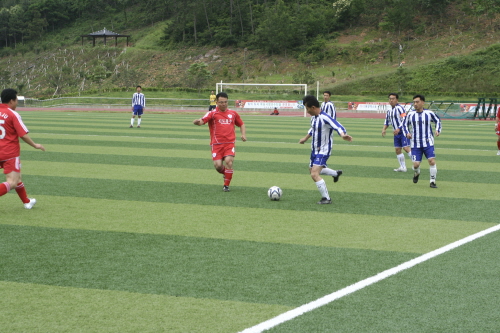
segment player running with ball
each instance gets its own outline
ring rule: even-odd
[[[311,127],[306,136],[298,141],[303,145],[308,139],[312,137],[312,141],[311,146],[312,150],[309,164],[311,177],[314,181],[323,198],[317,204],[332,204],[325,181],[320,175],[327,175],[333,177],[334,182],[337,182],[343,170],[333,170],[327,167],[327,161],[331,154],[333,143],[332,135],[334,130],[341,136],[343,140],[351,142],[352,138],[341,124],[328,115],[320,109],[319,101],[313,95],[308,95],[303,98],[303,103],[307,111],[311,116]]]

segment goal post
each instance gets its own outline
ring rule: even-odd
[[[216,94],[217,94],[225,89],[233,88],[231,89],[237,89],[237,87],[242,87],[260,89],[267,87],[271,88],[271,86],[275,90],[281,88],[291,88],[295,87],[299,89],[299,91],[303,92],[303,96],[307,95],[308,89],[308,84],[283,84],[261,83],[227,83],[220,81],[222,82],[216,83]],[[305,108],[301,107],[304,111],[304,116],[308,116],[307,115]],[[270,107],[264,106],[263,109],[266,109]],[[300,100],[300,106],[302,105]]]

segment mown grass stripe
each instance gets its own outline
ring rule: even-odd
[[[107,332],[112,333],[135,332],[182,332],[219,333],[223,332],[234,333],[255,322],[264,320],[270,315],[277,315],[291,308],[286,306],[257,303],[251,303],[164,295],[144,294],[123,291],[90,289],[43,285],[28,283],[0,282],[1,295],[0,300],[0,321],[2,325],[2,332]]]
[[[477,183],[473,186],[465,182],[438,181],[442,188],[435,190],[429,189],[427,176],[422,169],[421,181],[417,184],[413,184],[411,173],[396,173],[391,170],[387,170],[381,175],[394,177],[384,180],[385,187],[381,188],[379,179],[349,176],[347,172],[342,177],[342,181],[334,184],[332,180],[327,178],[328,186],[332,193],[368,193],[394,195],[410,195],[445,198],[481,199],[500,200],[500,184]],[[94,179],[122,180],[134,182],[138,170],[128,165],[115,165],[111,168],[103,168],[108,164],[88,163],[71,163],[38,161],[22,168],[25,175],[48,176],[56,173],[61,177],[70,177]],[[307,174],[307,169],[297,164],[293,164],[295,171],[288,173],[270,173],[270,168],[265,172],[242,171],[237,168],[234,174],[233,187],[258,187],[266,190],[271,186],[276,185],[286,189],[296,189],[309,190],[314,188],[314,184]],[[212,167],[207,165],[204,169],[197,168],[190,171],[180,165],[176,168],[171,166],[166,173],[165,167],[156,167],[140,166],[141,172],[141,180],[159,182],[161,186],[166,186],[165,182],[171,182],[187,184],[218,184],[222,186],[220,177]],[[204,165],[203,159],[199,159],[200,166]],[[304,168],[306,172],[301,172]]]
[[[449,220],[418,217],[382,216],[375,220],[372,214],[356,214],[310,211],[293,211],[269,208],[233,207],[225,207],[224,211],[231,219],[220,219],[220,207],[185,203],[164,203],[142,202],[138,203],[134,200],[117,200],[37,195],[36,214],[19,210],[22,206],[16,195],[6,196],[5,207],[13,207],[9,210],[3,209],[2,214],[6,219],[2,223],[28,226],[158,234],[239,240],[274,243],[296,244],[327,247],[335,247],[418,253],[425,253],[461,238],[494,225],[494,223]],[[63,220],[54,218],[54,212],[64,212],[67,218]],[[143,219],[144,213],[148,211],[148,219]]]
[[[291,306],[297,305],[353,283],[361,277],[368,276],[413,258],[416,254],[307,246],[174,236],[62,229],[4,225],[0,225],[0,235],[3,257],[0,280],[4,281],[109,290],[117,290],[148,294],[156,294]],[[363,267],[358,266],[360,261],[365,261]]]
[[[51,154],[55,152],[72,153],[77,150],[79,154],[97,154],[120,155],[151,156],[178,157],[198,157],[193,155],[192,150],[204,151],[210,159],[210,148],[202,144],[191,144],[153,145],[143,146],[137,151],[138,146],[132,147],[125,145],[116,145],[102,142],[98,144],[84,145],[80,142],[73,141],[63,144],[59,142],[50,144],[43,142],[51,149],[44,154]],[[298,148],[291,146],[287,146],[279,148],[269,147],[249,147],[245,144],[236,146],[238,160],[247,161],[280,162],[300,162],[307,161],[309,148]],[[342,164],[366,165],[368,161],[370,167],[389,166],[395,163],[397,157],[391,152],[387,151],[383,153],[375,152],[363,152],[361,157],[359,150],[336,150],[330,159],[342,162]],[[478,170],[477,156],[470,156],[456,155],[452,155],[438,151],[437,156],[440,162],[463,162],[454,168],[460,167],[460,170],[472,168],[470,163],[474,163],[474,169],[478,171],[494,170],[498,159],[495,155],[482,157],[479,167],[486,166]],[[23,152],[23,156],[44,156],[39,151],[30,150]],[[456,163],[449,163],[448,168],[456,165]],[[407,164],[410,165],[411,161],[407,157]]]
[[[233,186],[231,193],[223,193],[220,185],[209,185],[197,183],[190,184],[169,182],[165,183],[154,181],[141,181],[45,176],[32,177],[26,176],[26,184],[30,184],[28,190],[32,196],[39,194],[48,195],[124,200],[128,200],[132,198],[138,202],[161,202],[197,204],[224,207],[237,207],[281,209],[295,211],[314,211],[355,214],[369,214],[375,216],[392,216],[415,217],[415,211],[402,209],[401,211],[381,208],[387,206],[387,202],[411,202],[415,207],[425,206],[428,213],[424,218],[482,222],[497,222],[499,215],[490,208],[498,205],[498,201],[485,198],[479,199],[440,197],[436,197],[431,200],[427,193],[440,193],[426,187],[415,195],[339,192],[332,192],[333,205],[318,206],[315,202],[319,199],[317,189],[303,190],[285,189],[283,199],[278,203],[270,201],[266,196],[267,187],[243,187]]]

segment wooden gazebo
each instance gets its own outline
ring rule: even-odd
[[[84,37],[92,37],[93,41],[93,46],[95,46],[96,37],[97,38],[103,38],[104,40],[104,45],[106,45],[107,38],[114,38],[115,40],[115,48],[117,45],[117,39],[120,37],[126,37],[126,44],[128,48],[130,34],[128,35],[123,35],[110,31],[105,28],[104,29],[99,31],[95,32],[85,35],[81,35],[82,41],[82,46],[84,41]]]

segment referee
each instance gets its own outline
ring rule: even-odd
[[[132,115],[130,128],[133,128],[135,116],[137,115],[138,119],[137,124],[137,128],[140,128],[141,121],[141,117],[145,108],[145,97],[143,93],[142,95],[142,88],[139,84],[136,88],[137,92],[133,94],[132,101]]]

